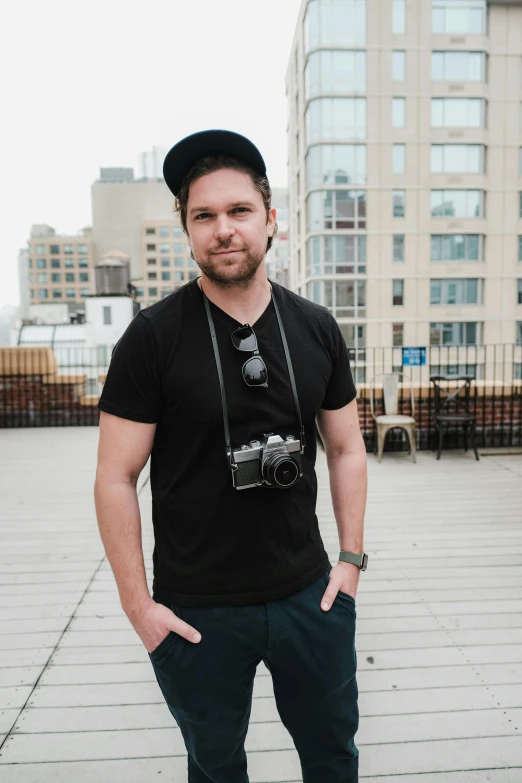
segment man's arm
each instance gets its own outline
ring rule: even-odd
[[[97,520],[105,551],[115,577],[122,607],[149,652],[153,650],[171,630],[193,641],[195,629],[175,616],[168,608],[153,601],[148,590],[141,538],[141,520],[136,486],[140,474],[150,455],[154,440],[156,425],[132,421],[101,411],[97,470],[94,490]]]
[[[320,410],[317,419],[317,424],[325,449],[329,473],[332,502],[339,535],[340,549],[360,553],[364,552],[363,531],[367,492],[367,463],[366,450],[360,429],[356,398],[347,405],[337,410]],[[330,571],[330,584],[325,595],[325,600],[330,606],[339,589],[350,594],[355,598],[360,572],[358,567],[348,563],[341,562]]]

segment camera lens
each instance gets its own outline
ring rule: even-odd
[[[264,469],[265,479],[271,484],[282,488],[286,488],[292,486],[296,482],[299,477],[299,471],[296,461],[284,454],[274,454],[269,456],[264,464]]]

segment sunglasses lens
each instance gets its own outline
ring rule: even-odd
[[[255,356],[246,361],[243,367],[243,377],[248,386],[257,386],[266,385],[268,376],[266,367],[264,361],[259,356]]]
[[[231,336],[234,346],[238,349],[244,351],[253,351],[257,349],[257,339],[252,329],[249,327],[241,327],[234,331]]]

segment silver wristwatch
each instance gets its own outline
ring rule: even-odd
[[[359,554],[340,550],[338,561],[341,561],[353,564],[359,567],[361,571],[365,571],[367,568],[368,558],[368,554],[364,553]]]

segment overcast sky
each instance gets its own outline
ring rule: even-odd
[[[2,102],[0,204],[2,211],[0,270],[0,304],[18,304],[17,253],[26,243],[32,223],[48,223],[59,233],[72,233],[91,223],[90,186],[103,166],[136,166],[139,153],[156,145],[168,148],[190,132],[212,127],[229,128],[245,134],[261,148],[272,186],[285,185],[287,160],[285,77],[291,44],[301,0],[97,0],[77,2],[12,0],[0,16],[0,55]]]

